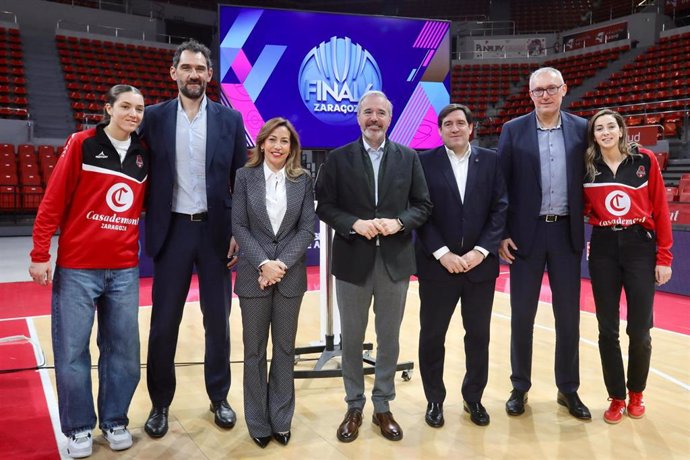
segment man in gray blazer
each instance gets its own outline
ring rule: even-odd
[[[362,96],[357,107],[357,119],[362,132],[361,138],[330,153],[320,173],[317,185],[317,215],[334,229],[332,272],[336,279],[336,294],[339,307],[342,333],[342,367],[348,410],[336,434],[341,442],[350,442],[357,438],[365,402],[362,353],[371,300],[373,296],[377,339],[377,359],[372,399],[374,406],[373,423],[379,426],[384,437],[395,442],[403,438],[403,431],[390,413],[389,402],[395,398],[394,378],[399,352],[399,334],[410,276],[416,269],[411,232],[427,220],[432,206],[420,161],[413,150],[386,139],[386,132],[392,120],[392,105],[384,93],[371,90]]]

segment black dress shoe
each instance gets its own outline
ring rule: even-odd
[[[228,429],[233,428],[236,422],[236,415],[234,411],[230,406],[226,399],[221,401],[216,401],[211,403],[210,407],[210,411],[214,413],[214,421],[219,427]]]
[[[558,404],[567,407],[570,414],[576,418],[583,420],[591,420],[591,414],[589,410],[580,399],[577,392],[565,393],[559,391],[557,397]]]
[[[425,422],[430,426],[435,428],[439,428],[444,425],[443,408],[442,403],[436,403],[430,402],[427,406],[425,417]]]
[[[528,402],[527,393],[516,389],[511,390],[511,395],[505,405],[507,414],[513,416],[522,415],[525,411],[525,404]]]
[[[168,432],[168,407],[154,407],[151,410],[144,427],[145,431],[150,437],[157,438],[163,437]]]
[[[280,444],[284,446],[288,444],[289,441],[291,436],[291,433],[292,432],[288,431],[284,433],[273,433],[273,438]]]
[[[263,437],[252,437],[252,439],[259,447],[264,448],[267,446],[271,439],[271,436],[267,436]]]
[[[490,419],[489,415],[483,405],[479,402],[471,402],[463,401],[464,410],[470,414],[471,421],[477,425],[481,426],[485,426],[490,423]]]

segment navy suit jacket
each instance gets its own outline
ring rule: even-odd
[[[429,220],[417,230],[416,250],[417,274],[420,280],[433,280],[438,281],[451,280],[460,276],[466,276],[471,282],[481,282],[496,278],[499,273],[497,250],[503,235],[508,204],[505,184],[496,152],[488,149],[472,146],[469,161],[464,203],[461,199],[451,164],[444,146],[421,153],[420,158],[428,186],[433,207]],[[433,255],[433,252],[446,245],[451,252],[462,255],[479,245],[490,253],[483,262],[465,274],[450,274]]]
[[[208,218],[208,226],[211,231],[212,244],[222,258],[227,254],[232,233],[231,224],[232,189],[236,171],[245,164],[247,152],[243,122],[239,112],[207,99],[206,185]],[[176,126],[178,98],[146,107],[144,119],[140,132],[151,153],[151,162],[148,203],[146,213],[146,252],[155,259],[165,245],[172,216],[173,189],[175,184]]]
[[[369,240],[350,231],[356,219],[399,218],[404,226],[404,231],[379,238],[381,257],[392,280],[397,281],[407,278],[415,272],[416,265],[411,232],[420,226],[427,218],[431,210],[431,204],[426,183],[417,153],[413,150],[387,139],[379,171],[378,194],[378,203],[375,202],[373,168],[361,138],[356,141],[331,151],[319,173],[316,190],[318,217],[334,229],[331,266],[333,275],[339,279],[353,283],[362,283],[374,266],[376,251],[376,238]]]
[[[508,190],[509,204],[505,238],[511,237],[518,249],[518,253],[526,255],[530,254],[540,213],[542,197],[540,161],[537,128],[536,113],[532,112],[507,122],[503,126],[498,145],[498,152]],[[567,190],[571,244],[573,251],[582,251],[584,244],[583,203],[584,155],[588,145],[587,136],[587,124],[586,119],[561,111],[561,119],[566,156]]]

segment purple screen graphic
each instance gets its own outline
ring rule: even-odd
[[[356,104],[361,94],[370,89],[383,90],[394,104],[392,123],[388,133],[390,139],[416,149],[432,148],[441,144],[436,121],[438,112],[449,103],[450,65],[450,22],[444,21],[306,12],[220,5],[219,9],[220,49],[220,78],[223,101],[242,112],[248,136],[253,143],[260,128],[266,120],[278,116],[288,118],[299,132],[303,147],[328,149],[349,143],[360,135],[355,112]]]

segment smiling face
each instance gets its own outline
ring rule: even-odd
[[[463,154],[467,149],[473,128],[473,124],[469,123],[463,110],[455,110],[451,112],[442,120],[439,132],[446,147],[452,150],[457,154]]]
[[[179,92],[184,96],[190,99],[200,99],[205,93],[207,85],[212,77],[212,69],[209,68],[203,53],[184,50],[181,54],[177,67],[171,67],[170,72],[171,78],[177,82]]]
[[[529,84],[530,96],[534,104],[537,115],[540,119],[552,119],[558,116],[561,106],[563,98],[567,92],[567,86],[558,75],[550,71],[545,71],[534,75]],[[543,94],[536,96],[533,91],[543,92]],[[554,92],[554,94],[549,94],[549,92]]]
[[[614,116],[606,114],[599,117],[594,121],[593,128],[593,136],[602,153],[618,150],[619,143],[624,135],[622,128]]]
[[[360,104],[357,116],[358,123],[361,129],[363,137],[370,146],[374,148],[378,148],[383,143],[392,118],[389,101],[385,97],[375,94],[366,97]]]
[[[104,107],[110,118],[108,129],[116,139],[125,139],[138,128],[143,119],[144,111],[144,100],[142,95],[132,91],[127,91],[118,95],[113,104],[107,103]]]
[[[287,127],[283,126],[279,126],[271,132],[261,146],[261,148],[264,154],[264,160],[272,171],[276,172],[284,167],[288,159],[291,149],[291,134]]]

